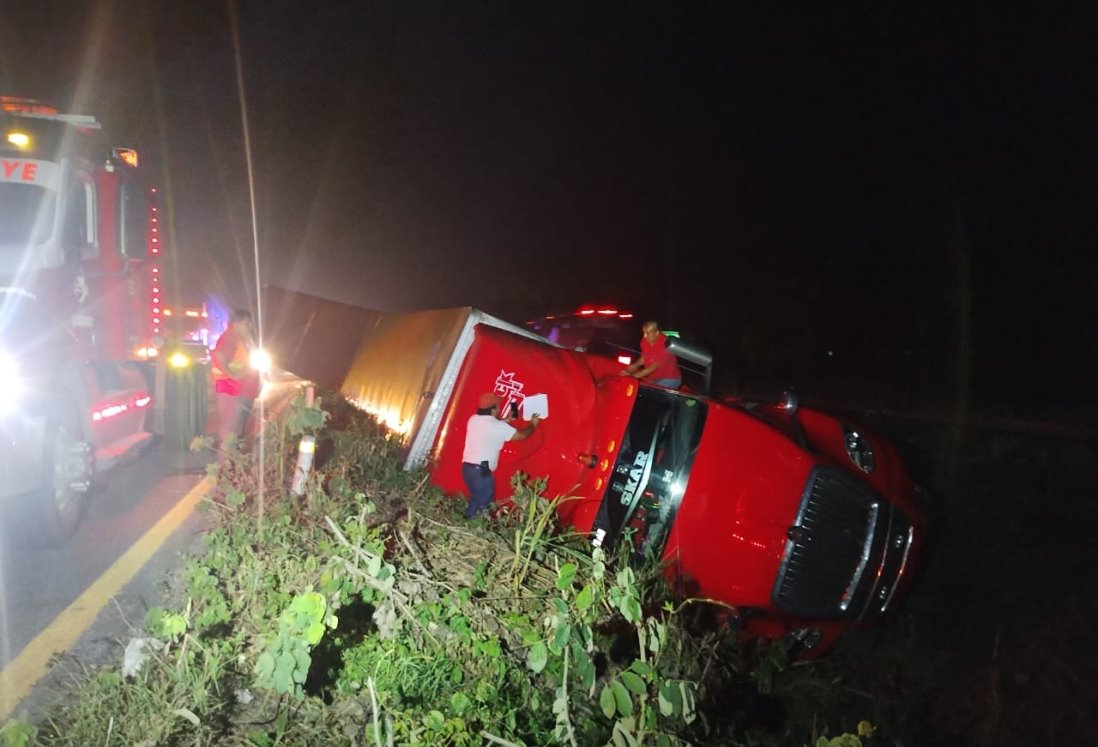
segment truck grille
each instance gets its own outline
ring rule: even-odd
[[[772,598],[776,607],[790,614],[814,617],[860,618],[877,616],[887,611],[896,585],[904,569],[912,537],[911,523],[902,513],[858,480],[837,469],[818,466],[809,477],[795,524],[788,530],[788,539]]]

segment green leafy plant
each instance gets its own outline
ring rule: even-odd
[[[303,686],[312,662],[310,651],[319,643],[327,628],[335,628],[338,621],[335,615],[328,613],[324,596],[315,592],[307,592],[296,596],[278,620],[278,632],[268,643],[266,651],[259,656],[255,664],[256,683],[258,687],[270,689],[280,694],[291,694],[300,701],[304,696]]]
[[[37,728],[21,719],[17,719],[8,722],[0,728],[0,747],[26,747],[33,744],[38,732]]]

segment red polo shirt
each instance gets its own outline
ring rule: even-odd
[[[249,348],[230,325],[218,340],[215,350],[222,353],[231,362],[235,362],[242,365],[237,371],[222,371],[216,362],[216,358],[212,360],[211,367],[214,379],[229,379],[235,382],[240,396],[251,399],[257,397],[261,389],[262,383],[258,372],[249,365],[250,352]]]
[[[654,343],[649,343],[647,339],[642,337],[641,342],[641,353],[645,369],[654,364],[658,366],[645,378],[649,380],[670,379],[676,379],[681,380],[682,376],[674,355],[667,350],[666,343],[666,336],[662,332]]]

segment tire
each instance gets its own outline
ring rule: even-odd
[[[59,405],[52,407],[46,421],[43,435],[40,486],[29,498],[29,504],[24,512],[28,539],[36,545],[57,546],[64,544],[72,535],[79,523],[91,488],[94,470],[91,444],[85,441],[78,410],[70,400],[63,400]]]

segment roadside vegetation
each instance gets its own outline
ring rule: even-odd
[[[894,693],[867,692],[847,683],[847,673],[868,666],[866,660],[840,653],[819,662],[791,663],[782,644],[743,639],[722,621],[721,610],[702,600],[670,599],[656,564],[635,569],[622,557],[606,555],[556,527],[554,505],[537,479],[516,480],[514,512],[469,523],[462,516],[463,505],[430,487],[426,474],[401,471],[397,442],[375,422],[334,395],[309,408],[300,397],[284,416],[268,424],[262,452],[238,456],[217,472],[207,506],[216,520],[200,554],[187,559],[182,575],[167,587],[168,605],[151,611],[128,645],[146,657],[136,674],[111,665],[85,673],[65,699],[34,724],[14,720],[0,729],[0,745],[189,745],[638,745],[825,745],[830,747],[897,744],[903,725]],[[289,491],[299,440],[305,434],[317,437],[316,465],[300,498]],[[897,660],[872,672],[890,673]],[[903,622],[890,630],[903,639]]]

